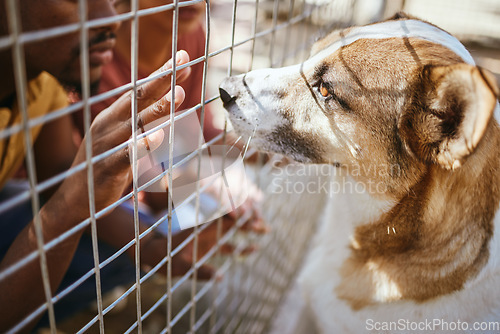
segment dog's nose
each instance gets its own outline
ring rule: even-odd
[[[221,99],[225,105],[233,101],[234,99],[234,97],[230,95],[227,91],[220,87],[219,90]]]

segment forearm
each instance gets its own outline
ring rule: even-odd
[[[98,236],[100,240],[105,242],[112,246],[118,250],[131,241],[135,239],[135,235],[134,218],[132,213],[119,207],[110,214],[97,222]],[[155,231],[152,231],[140,240],[141,265],[143,269],[151,268],[157,265],[167,254],[167,248],[168,242],[166,237]],[[172,250],[176,247],[188,236],[190,231],[183,231],[172,236]],[[135,244],[127,248],[126,252],[130,259],[135,262]],[[139,228],[140,233],[144,232],[149,227],[140,223]],[[166,267],[159,271],[166,274]]]
[[[134,217],[132,213],[119,207],[110,214],[97,222],[97,227],[99,240],[103,241],[107,243],[118,250],[123,247],[131,241],[135,239],[135,234]],[[141,265],[147,267],[154,267],[162,258],[166,256],[167,248],[167,238],[154,231],[152,231],[140,239],[140,243]],[[135,262],[135,243],[125,250],[130,259]],[[139,226],[139,232],[142,233],[149,227],[140,223]],[[179,244],[182,240],[178,240],[173,236],[174,247]]]
[[[113,212],[97,221],[97,231],[99,240],[103,241],[110,245],[118,250],[125,246],[126,244],[135,239],[135,235],[134,218],[133,214],[118,206]],[[132,260],[135,256],[135,246],[133,245],[125,251]],[[145,227],[140,224],[139,228],[140,232],[144,231]],[[141,244],[144,242],[142,239]]]
[[[0,281],[0,293],[2,297],[2,303],[0,303],[0,331],[2,332],[12,327],[46,301],[43,286],[43,282],[39,256]],[[47,264],[50,280],[51,292],[55,292],[65,274],[72,259],[82,233],[80,231],[62,241],[46,253]],[[40,211],[39,217],[42,223],[43,237],[45,244],[78,223],[79,219],[67,215],[68,210],[63,207],[56,194]],[[9,249],[6,255],[0,264],[0,271],[10,267],[38,249],[37,239],[35,231],[35,226],[32,221],[17,237]]]

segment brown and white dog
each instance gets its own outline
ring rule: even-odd
[[[309,59],[295,66],[276,69],[263,69],[228,78],[220,86],[221,96],[236,132],[248,138],[252,135],[252,144],[262,150],[286,155],[300,162],[331,165],[336,171],[330,181],[343,185],[341,193],[330,195],[323,223],[299,279],[303,295],[318,327],[324,333],[401,332],[430,331],[499,332],[500,310],[500,139],[498,89],[492,74],[474,65],[474,60],[459,41],[434,25],[400,14],[381,23],[334,32],[315,44]]]

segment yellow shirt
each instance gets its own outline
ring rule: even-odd
[[[42,72],[39,76],[28,83],[27,98],[27,113],[30,120],[35,118],[64,107],[68,105],[68,99],[67,94],[63,88],[55,78],[46,72]],[[5,183],[19,168],[24,160],[25,154],[24,134],[22,128],[20,131],[13,134],[9,137],[0,139],[0,190]],[[13,105],[12,109],[6,108],[0,108],[0,132],[5,129],[14,125],[21,124],[22,116],[16,101]],[[33,144],[41,129],[42,125],[38,125],[31,128],[31,139]]]

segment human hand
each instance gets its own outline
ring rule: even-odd
[[[218,221],[213,221],[208,223],[203,230],[198,233],[196,260],[198,261],[215,247],[218,247]],[[194,249],[194,241],[190,241],[173,259],[172,266],[172,271],[173,275],[182,275],[192,267],[195,254]],[[245,222],[239,230],[247,233],[250,232],[261,234],[265,233],[269,230],[261,218],[257,218],[256,213],[252,213],[251,217]],[[257,249],[256,245],[252,244],[246,246],[239,250],[236,245],[229,242],[221,243],[219,250],[222,255],[247,255],[253,252]],[[216,268],[208,263],[205,263],[198,267],[196,274],[197,278],[206,280],[212,278],[216,273]],[[236,226],[237,219],[228,214],[221,218],[220,236],[224,237],[230,230]],[[178,237],[182,241],[190,234],[192,233],[192,229],[181,231]]]
[[[256,249],[256,245],[250,245],[240,249],[228,242],[223,243],[218,246],[220,236],[222,238],[232,229],[238,226],[238,230],[246,233],[251,232],[262,234],[269,232],[270,228],[265,222],[262,216],[260,208],[258,204],[262,201],[262,194],[258,188],[252,183],[247,183],[247,190],[248,197],[239,206],[222,217],[220,221],[220,234],[218,234],[219,226],[219,220],[213,221],[200,226],[197,241],[196,254],[195,251],[194,241],[189,242],[173,259],[172,266],[172,270],[173,274],[181,275],[188,271],[193,265],[193,261],[196,255],[196,260],[198,261],[215,247],[219,247],[220,253],[226,255],[236,254],[242,255],[246,255],[252,252]],[[196,271],[198,279],[210,279],[216,272],[216,268],[204,262]],[[193,229],[187,229],[175,236],[181,242],[191,234]]]
[[[98,116],[93,123],[84,142],[80,147],[72,165],[74,167],[82,165],[86,160],[86,142],[90,144],[93,157],[109,150],[108,156],[92,162],[95,204],[97,212],[116,201],[130,183],[131,178],[130,153],[130,145],[125,145],[121,148],[111,151],[129,139],[132,133],[131,108],[131,93],[125,95]],[[0,322],[1,331],[9,329],[46,301],[47,293],[46,279],[42,274],[43,268],[47,268],[50,288],[54,295],[68,268],[75,252],[83,230],[79,229],[55,244],[51,249],[42,251],[45,256],[46,262],[42,268],[36,256],[0,280],[0,289],[4,306],[0,308],[2,315]],[[61,235],[89,216],[88,179],[87,170],[83,168],[68,176],[35,217],[34,222],[29,223],[17,236],[0,264],[2,270],[17,265],[31,254],[40,250],[38,234],[39,230],[45,243]],[[138,118],[144,125],[170,112],[171,95],[167,94],[170,90],[170,76],[166,75],[141,86],[137,93]],[[161,142],[163,136],[154,133],[147,139],[139,140],[137,150],[139,155],[144,154],[148,146],[153,149]],[[184,98],[184,91],[179,87],[175,88],[175,106],[180,105]],[[189,61],[188,53],[180,51],[177,57],[179,66]],[[38,322],[35,315],[22,331],[28,331]],[[187,68],[177,73],[179,80],[188,75],[191,70]],[[172,67],[172,62],[167,62],[164,67],[157,72],[164,72]]]
[[[266,233],[270,230],[261,217],[259,211],[253,207],[249,210],[245,210],[244,215],[237,218],[236,214],[223,216],[220,220],[215,220],[200,226],[196,243],[196,261],[198,261],[209,252],[213,249],[224,255],[230,255],[235,253],[237,247],[229,242],[221,243],[218,247],[219,237],[223,238],[231,229],[235,228],[236,224],[240,217],[245,220],[238,230],[246,233],[251,232],[261,234]],[[141,263],[149,267],[155,266],[162,258],[166,256],[166,241],[164,236],[158,234],[145,241],[141,247]],[[193,267],[193,263],[195,259],[195,242],[193,237],[172,259],[172,276],[179,276],[183,275]],[[199,279],[210,279],[216,274],[216,268],[209,264],[204,263],[196,270],[196,277]],[[190,228],[182,231],[172,236],[172,251],[192,234],[194,233],[194,229]],[[250,245],[238,250],[238,255],[247,255],[256,250],[256,245]],[[166,276],[166,265],[159,272]]]
[[[99,114],[92,124],[88,135],[91,142],[93,156],[109,151],[127,141],[132,136],[132,125],[131,113],[132,91],[121,97],[108,108]],[[95,206],[97,212],[119,199],[125,189],[129,186],[132,176],[130,158],[132,151],[132,145],[128,144],[93,165]],[[137,97],[138,123],[147,124],[170,113],[170,107],[172,99],[171,89],[171,75],[166,75],[137,87]],[[87,171],[83,170],[68,177],[63,183],[56,194],[56,198],[63,199],[66,207],[71,207],[73,214],[81,220],[87,218],[89,214],[87,195]],[[153,150],[160,145],[163,139],[163,131],[158,131],[137,142],[137,151],[138,157],[145,155],[148,149]],[[73,162],[72,168],[86,161],[86,152],[84,139]],[[175,86],[175,104],[176,108],[184,101],[185,93],[181,86]],[[179,51],[177,55],[177,66],[187,63],[190,59],[186,51]],[[176,80],[181,81],[190,74],[191,68],[186,68],[176,72]],[[152,74],[153,75],[170,70],[172,66],[172,60],[169,60],[164,66]]]

